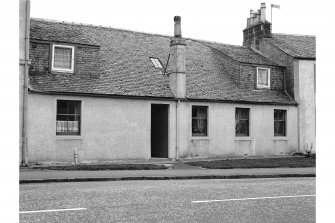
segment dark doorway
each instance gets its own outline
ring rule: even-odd
[[[152,104],[151,107],[151,157],[168,158],[168,111],[169,105],[161,104]]]

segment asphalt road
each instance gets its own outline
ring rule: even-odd
[[[58,222],[154,222],[267,222],[305,222],[315,222],[315,178],[273,178],[271,179],[207,180],[186,180],[142,181],[92,182],[64,183],[27,184],[20,185],[20,222]]]

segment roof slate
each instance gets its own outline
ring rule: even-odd
[[[203,41],[199,41],[199,42],[219,51],[223,54],[239,62],[244,63],[257,64],[273,66],[278,66],[279,64],[269,60],[261,55],[256,53],[252,50],[249,48],[245,46],[239,46],[220,43],[214,42]]]
[[[100,62],[99,75],[94,77],[79,75],[69,75],[50,73],[39,75],[30,74],[30,85],[33,90],[45,92],[84,93],[103,95],[134,96],[173,98],[174,97],[169,88],[169,79],[167,75],[163,76],[161,70],[154,67],[149,57],[159,58],[165,67],[169,53],[171,37],[167,36],[130,31],[104,27],[49,21],[38,19],[31,19],[31,39],[72,43],[99,46]],[[273,91],[247,90],[238,88],[231,79],[230,74],[222,62],[227,57],[242,63],[251,63],[272,66],[279,66],[264,57],[245,47],[222,44],[205,41],[186,39],[186,69],[187,81],[186,86],[187,90],[186,97],[190,99],[217,100],[270,103],[296,104],[282,92]],[[170,71],[168,65],[166,73]]]
[[[278,34],[272,34],[272,38],[264,38],[265,40],[266,41],[277,47],[282,50],[286,53],[294,57],[301,58],[310,58],[315,59],[316,57],[316,40],[315,36],[300,35]]]

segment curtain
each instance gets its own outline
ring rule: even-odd
[[[78,132],[79,130],[79,121],[57,121],[56,124],[56,131],[59,132]]]
[[[260,85],[267,86],[268,84],[268,70],[266,69],[258,69],[258,85]]]
[[[54,67],[56,68],[71,69],[72,67],[72,50],[71,48],[67,48],[55,47],[54,50]]]

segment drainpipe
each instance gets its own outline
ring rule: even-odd
[[[25,52],[24,73],[23,94],[22,104],[23,102],[22,123],[22,165],[26,165],[28,160],[27,159],[27,153],[28,149],[27,140],[27,120],[28,106],[27,108],[28,102],[28,78],[29,48],[29,38],[30,20],[29,22],[30,16],[30,0],[26,0],[26,8],[25,29]]]
[[[175,127],[176,131],[176,140],[175,144],[176,142],[175,149],[175,155],[173,159],[174,163],[177,160],[178,156],[179,141],[179,137],[177,136],[179,136],[178,131],[179,133],[178,128],[178,110],[180,102],[180,100],[176,101],[176,129]]]

